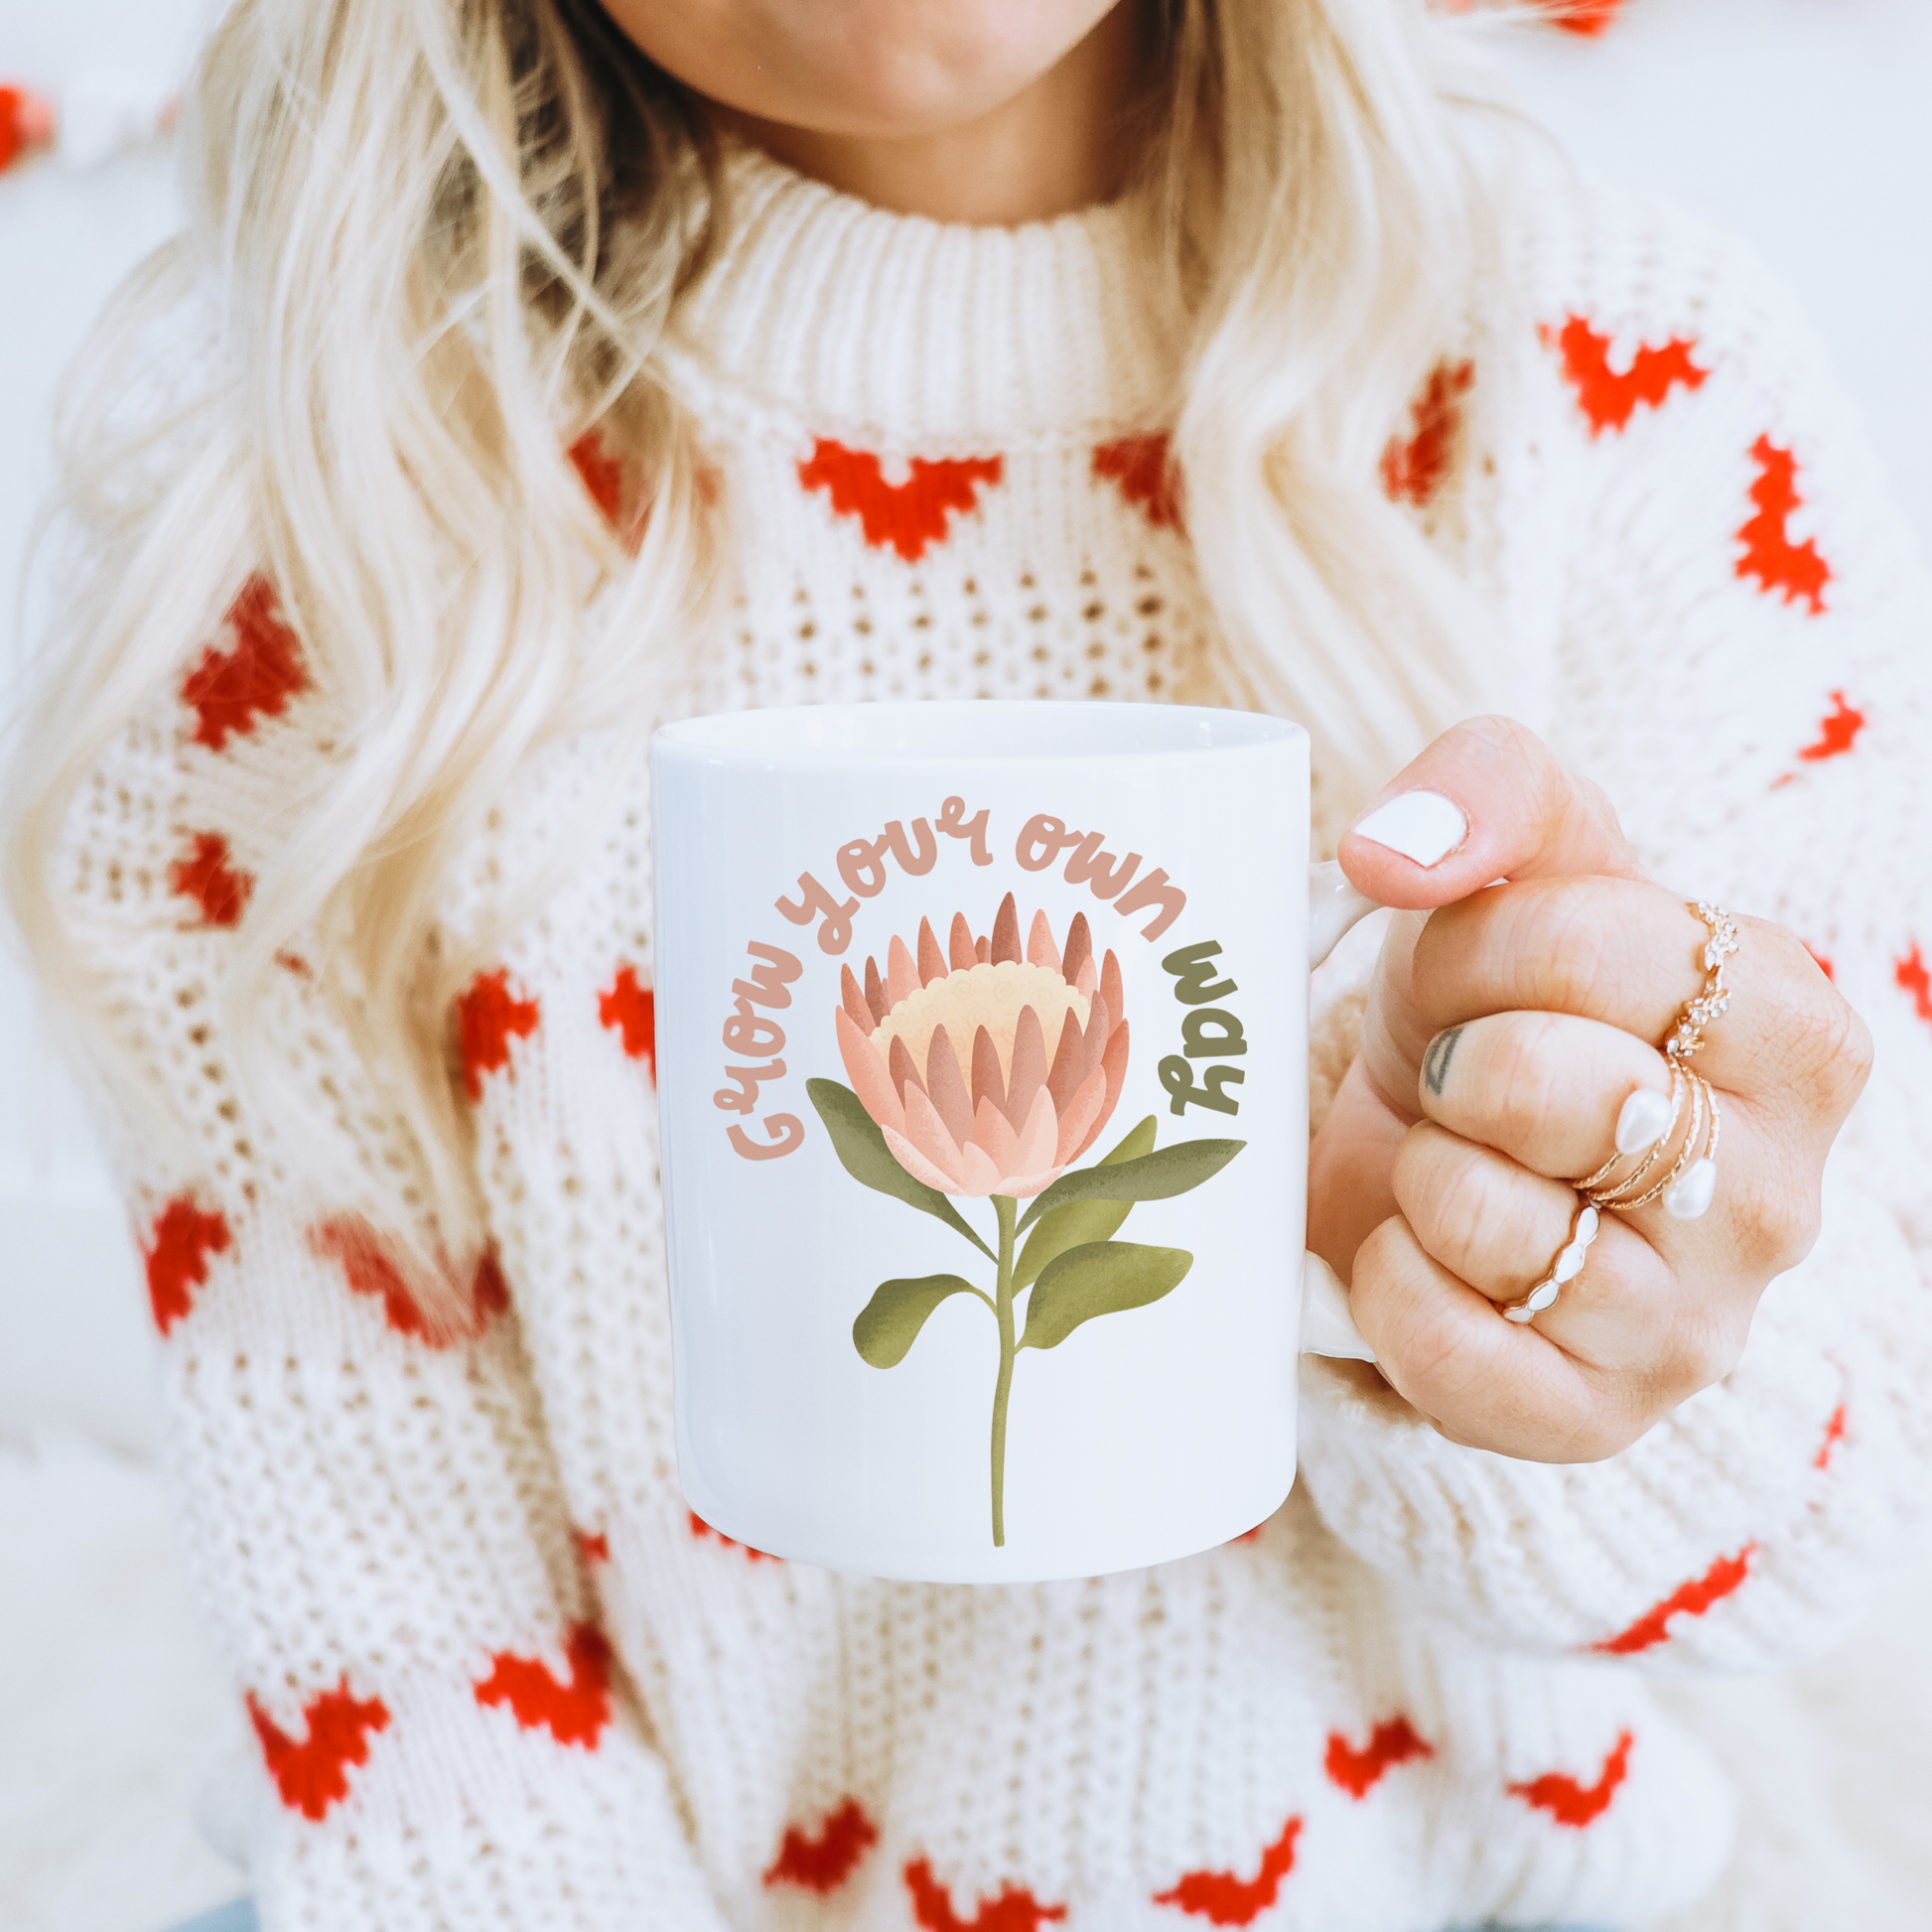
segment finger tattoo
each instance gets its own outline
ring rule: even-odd
[[[1460,1027],[1444,1032],[1429,1044],[1423,1062],[1423,1074],[1430,1093],[1440,1097],[1443,1093],[1454,1050],[1464,1029]]]

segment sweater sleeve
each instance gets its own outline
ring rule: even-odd
[[[1417,1598],[1499,1641],[1676,1666],[1750,1667],[1817,1649],[1838,1637],[1926,1507],[1932,1397],[1932,839],[1919,776],[1932,731],[1932,595],[1851,408],[1790,302],[1742,251],[1670,214],[1574,184],[1543,211],[1523,279],[1535,297],[1552,407],[1546,450],[1563,517],[1552,739],[1566,761],[1603,783],[1652,876],[1686,894],[1780,922],[1803,940],[1872,1029],[1877,1068],[1827,1166],[1822,1234],[1809,1258],[1769,1288],[1738,1366],[1611,1460],[1581,1468],[1534,1465],[1447,1444],[1375,1377],[1311,1363],[1305,1377],[1304,1474],[1339,1538]],[[1740,1003],[1722,1026],[1764,1024]]]
[[[307,1147],[248,1097],[216,996],[243,931],[263,839],[327,741],[269,588],[255,579],[186,676],[112,746],[70,812],[55,884],[83,964],[98,980],[112,1036],[95,1055],[132,1196],[164,1368],[167,1459],[198,1593],[246,1707],[262,1767],[250,1871],[266,1932],[398,1932],[458,1925],[470,1932],[722,1932],[724,1921],[698,1868],[666,1765],[650,1744],[567,1515],[525,1354],[514,1290],[487,1249],[461,1262],[469,1317],[453,1332],[429,1327],[359,1214],[358,1175],[410,1171],[419,1153],[386,1113],[300,951],[281,954],[267,1017],[269,1042],[324,1119],[323,1140]]]

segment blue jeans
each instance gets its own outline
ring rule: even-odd
[[[174,1932],[258,1932],[258,1922],[250,1900],[242,1898],[176,1928]],[[1539,1928],[1471,1928],[1468,1932],[1608,1932],[1608,1928],[1567,1927],[1547,1926]]]

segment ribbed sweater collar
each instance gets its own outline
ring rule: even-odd
[[[666,359],[703,383],[787,417],[814,433],[858,435],[871,447],[936,454],[1010,446],[1017,439],[1155,427],[1173,374],[1148,321],[1147,272],[1133,248],[1129,213],[1116,204],[1015,228],[965,226],[889,212],[806,179],[747,147],[728,157],[728,230],[718,258],[679,304]]]

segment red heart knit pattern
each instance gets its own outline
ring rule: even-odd
[[[797,475],[806,491],[826,490],[837,515],[859,517],[868,546],[893,549],[907,563],[917,562],[932,544],[943,541],[949,533],[949,515],[977,509],[981,485],[998,485],[1004,479],[1004,459],[935,460],[911,458],[907,481],[896,486],[885,482],[881,460],[875,453],[852,450],[830,439],[818,439],[811,458],[798,462]]]
[[[145,1272],[153,1316],[159,1330],[165,1337],[176,1321],[190,1313],[193,1288],[207,1285],[209,1255],[225,1253],[233,1240],[224,1215],[198,1209],[190,1196],[171,1198],[155,1221],[145,1256]]]
[[[1094,447],[1090,467],[1095,480],[1113,482],[1124,501],[1141,510],[1152,528],[1180,531],[1184,528],[1178,475],[1170,458],[1170,440],[1166,432],[1126,437]]]
[[[1256,1876],[1245,1880],[1230,1872],[1196,1871],[1184,1874],[1173,1889],[1155,1895],[1154,1903],[1177,1907],[1217,1925],[1246,1926],[1276,1903],[1282,1879],[1293,1870],[1303,1819],[1291,1816],[1277,1840],[1263,1851]]]
[[[981,1901],[974,1918],[964,1919],[955,1912],[949,1892],[935,1878],[928,1859],[921,1857],[904,1865],[902,1877],[911,1896],[916,1923],[927,1932],[1037,1932],[1040,1925],[1065,1919],[1065,1904],[1041,1905],[1031,1890],[1006,1883],[996,1898]]]
[[[1805,603],[1813,617],[1825,614],[1824,590],[1834,575],[1812,539],[1793,546],[1788,537],[1788,517],[1805,501],[1796,488],[1797,465],[1791,452],[1777,448],[1766,435],[1753,446],[1752,456],[1760,472],[1748,494],[1756,512],[1736,533],[1744,549],[1734,569],[1739,580],[1755,579],[1767,595],[1781,595],[1787,604]]]
[[[1560,332],[1544,331],[1545,340],[1561,349],[1563,375],[1572,384],[1593,436],[1624,431],[1640,407],[1660,409],[1675,387],[1696,391],[1707,381],[1709,372],[1691,359],[1696,345],[1693,339],[1673,339],[1662,346],[1639,345],[1626,372],[1614,372],[1610,363],[1612,337],[1595,333],[1586,319],[1572,314]]]
[[[1586,37],[1598,37],[1607,32],[1621,11],[1623,0],[1541,0],[1544,10],[1550,14],[1553,24],[1563,31]]]
[[[1932,976],[1922,955],[1920,944],[1915,940],[1906,955],[1894,962],[1895,983],[1913,997],[1917,1018],[1932,1024]]]
[[[168,875],[171,892],[194,900],[200,909],[201,926],[231,929],[238,925],[253,890],[253,876],[231,867],[229,842],[217,832],[192,833],[189,851],[174,862]]]
[[[1848,1424],[1848,1405],[1842,1402],[1835,1410],[1828,1422],[1822,1443],[1814,1461],[1814,1467],[1822,1472],[1829,1469],[1836,1449],[1846,1436]]]
[[[1836,976],[1834,962],[1828,957],[1821,954],[1814,948],[1807,944],[1806,949],[1827,978],[1835,982]]]
[[[509,1041],[512,1036],[525,1037],[536,1032],[540,1017],[538,1001],[517,999],[509,990],[507,968],[480,975],[458,1002],[459,1051],[465,1090],[473,1104],[482,1100],[484,1075],[509,1068]]]
[[[198,667],[184,681],[181,697],[198,715],[193,740],[217,753],[223,751],[230,736],[251,734],[259,717],[279,717],[308,683],[296,634],[280,618],[279,596],[272,582],[258,574],[249,579],[228,610],[224,621],[236,639],[232,650],[223,653],[207,647]]]
[[[1365,1747],[1357,1751],[1341,1731],[1331,1731],[1328,1736],[1324,1765],[1329,1780],[1359,1802],[1395,1766],[1413,1759],[1433,1757],[1433,1747],[1416,1732],[1405,1715],[1375,1725]]]
[[[1859,734],[1868,722],[1864,713],[1850,706],[1843,691],[1829,693],[1835,710],[1821,721],[1819,738],[1812,744],[1800,749],[1797,756],[1803,761],[1820,761],[1848,754],[1853,750]]]
[[[1463,433],[1463,400],[1474,386],[1475,364],[1466,360],[1452,366],[1445,360],[1433,370],[1421,395],[1410,405],[1415,434],[1408,440],[1392,439],[1383,456],[1381,470],[1383,486],[1390,499],[1424,508],[1435,498],[1454,468]]]
[[[476,1325],[468,1332],[429,1324],[398,1270],[383,1251],[378,1238],[360,1222],[346,1217],[320,1224],[308,1233],[309,1247],[320,1257],[338,1261],[348,1289],[358,1295],[379,1298],[390,1329],[437,1349],[452,1346],[479,1336],[491,1318],[508,1311],[509,1291],[494,1254],[485,1252],[480,1260],[471,1284]]]
[[[761,1876],[765,1887],[788,1883],[824,1895],[838,1888],[855,1869],[880,1836],[877,1828],[856,1799],[847,1796],[838,1807],[822,1819],[816,1831],[809,1833],[796,1825],[786,1827],[777,1858]]]
[[[270,1773],[285,1805],[313,1822],[321,1822],[332,1808],[349,1795],[348,1768],[368,1762],[368,1737],[386,1728],[391,1715],[378,1698],[359,1702],[350,1693],[345,1675],[335,1690],[322,1692],[302,1707],[306,1735],[300,1742],[276,1725],[251,1691],[244,1700]]]
[[[1510,1794],[1521,1798],[1534,1807],[1548,1812],[1558,1824],[1581,1831],[1606,1812],[1628,1774],[1629,1757],[1635,1740],[1632,1732],[1625,1730],[1606,1758],[1596,1781],[1587,1787],[1567,1774],[1552,1771],[1525,1783],[1511,1783],[1507,1788]]]
[[[599,994],[599,1013],[602,1026],[619,1032],[626,1056],[645,1059],[653,1088],[656,1083],[653,990],[641,984],[633,967],[626,963],[619,967],[611,988]]]
[[[748,1560],[754,1562],[777,1562],[782,1561],[766,1552],[740,1543],[714,1528],[694,1511],[688,1511],[688,1522],[691,1535],[696,1539],[713,1539],[726,1548],[741,1550]]]
[[[1669,1640],[1668,1622],[1678,1614],[1698,1618],[1742,1587],[1757,1545],[1747,1544],[1736,1556],[1718,1559],[1705,1575],[1680,1587],[1618,1634],[1589,1646],[1593,1652],[1618,1656],[1637,1655]]]
[[[21,123],[33,98],[23,89],[11,86],[0,86],[0,172],[4,172],[23,150],[40,144],[29,139]]]
[[[595,1748],[613,1714],[610,1687],[611,1651],[607,1640],[593,1624],[583,1623],[572,1629],[565,1648],[571,1676],[561,1682],[545,1662],[505,1652],[492,1654],[490,1675],[475,1685],[475,1699],[483,1706],[507,1706],[524,1729],[547,1727],[558,1743]]]
[[[620,462],[605,455],[600,431],[592,430],[578,439],[567,451],[568,459],[576,470],[588,495],[606,522],[615,528],[620,517],[621,503],[622,470]]]
[[[573,1530],[572,1534],[581,1555],[586,1563],[608,1563],[611,1559],[608,1532],[591,1533],[579,1528]]]

